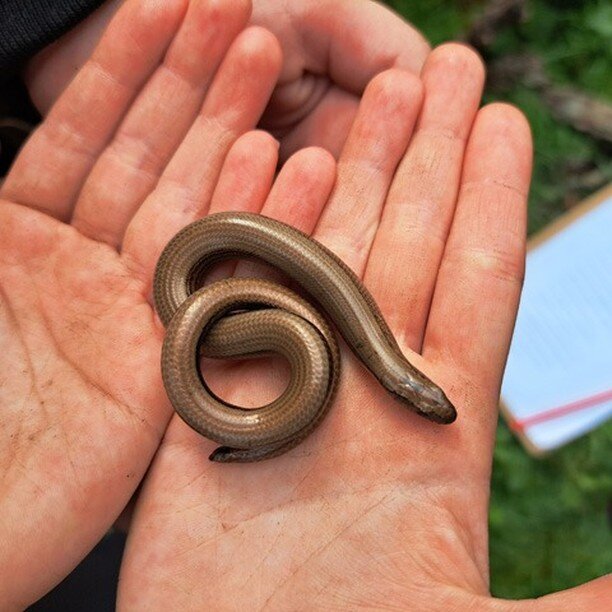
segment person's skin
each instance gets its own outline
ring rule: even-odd
[[[130,498],[157,450],[134,516],[121,577],[119,606],[126,609],[357,609],[361,608],[444,609],[489,608],[594,609],[607,586],[603,580],[531,604],[500,602],[488,598],[486,517],[497,395],[519,295],[524,255],[525,205],[531,162],[530,134],[522,115],[509,106],[493,105],[477,111],[483,75],[479,59],[463,46],[445,45],[430,55],[420,81],[403,70],[386,71],[369,84],[358,118],[337,167],[331,155],[319,149],[304,149],[285,164],[271,189],[279,150],[266,133],[248,131],[257,123],[282,63],[276,40],[260,28],[239,32],[248,19],[247,5],[228,0],[213,20],[202,2],[186,9],[184,0],[161,2],[128,2],[88,62],[21,153],[0,192],[0,334],[2,338],[0,458],[0,601],[5,609],[23,609],[63,577],[103,535]],[[196,435],[174,416],[164,436],[171,412],[161,384],[159,361],[163,330],[150,305],[151,276],[160,250],[177,229],[207,213],[225,209],[258,210],[314,233],[365,279],[409,356],[446,389],[460,411],[457,423],[445,428],[423,421],[393,402],[346,350],[340,393],[330,415],[317,432],[288,455],[256,465],[222,466],[206,462],[212,444]],[[213,370],[213,385],[229,400],[262,402],[274,394],[280,381],[252,377],[240,366]]]
[[[132,496],[158,446],[171,413],[159,375],[160,347],[164,332],[148,301],[153,265],[164,243],[183,225],[206,210],[225,156],[237,137],[257,124],[279,73],[282,55],[275,37],[258,27],[241,31],[249,19],[249,3],[235,0],[219,3],[212,13],[206,3],[189,4],[184,0],[136,0],[125,4],[93,55],[20,154],[0,191],[0,329],[2,353],[0,456],[0,609],[22,609],[62,579],[104,535]],[[265,162],[257,189],[263,189],[264,173],[271,170]]]
[[[531,139],[527,122],[515,108],[498,103],[478,110],[484,74],[480,60],[468,48],[450,44],[435,49],[426,62],[420,80],[397,70],[386,71],[370,82],[338,164],[336,187],[328,201],[323,190],[311,194],[307,207],[296,192],[305,181],[328,183],[328,164],[311,165],[308,175],[287,171],[280,175],[267,199],[252,190],[261,167],[253,168],[243,140],[230,152],[209,212],[232,210],[234,201],[248,202],[248,208],[300,227],[342,257],[369,287],[406,354],[445,389],[458,408],[458,422],[446,428],[427,422],[394,403],[344,346],[341,388],[328,418],[308,440],[282,457],[252,465],[212,465],[205,459],[217,445],[197,435],[176,416],[171,421],[138,500],[123,561],[119,589],[119,609],[312,610],[514,610],[604,609],[611,580],[602,579],[578,589],[527,602],[496,601],[489,594],[487,523],[490,476],[500,384],[517,308],[524,270],[526,207],[531,168]],[[253,363],[239,363],[204,373],[223,399],[243,405],[261,405],[282,391],[284,380]],[[248,187],[231,179],[239,172],[250,175]],[[275,151],[269,143],[270,171]]]
[[[335,154],[339,153],[354,116],[364,87],[374,75],[387,68],[396,67],[418,73],[429,51],[429,45],[418,31],[384,6],[371,0],[253,0],[252,24],[261,25],[276,35],[283,50],[283,61],[280,78],[262,124],[280,138],[282,159],[295,150],[310,145],[323,146]],[[31,97],[44,114],[90,53],[108,21],[124,0],[109,0],[97,11],[71,32],[49,47],[30,63],[26,75]],[[206,0],[210,6],[221,0]]]

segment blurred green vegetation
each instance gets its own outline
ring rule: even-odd
[[[612,571],[612,536],[610,522],[612,507],[612,422],[543,459],[530,458],[504,425],[500,423],[494,460],[490,518],[491,589],[495,596],[511,598],[532,597],[573,586]],[[495,41],[485,50],[487,64],[511,54],[533,53],[541,59],[547,75],[555,85],[567,85],[612,102],[612,3],[608,0],[531,0],[527,5],[527,18],[519,24],[509,24],[501,28]],[[519,81],[501,94],[489,90],[485,91],[485,101],[504,99],[519,106],[531,121],[535,144],[535,164],[530,203],[530,232],[536,231],[599,186],[612,180],[611,144],[598,141],[556,120],[537,90]],[[388,4],[417,26],[433,44],[463,37],[486,2],[463,0],[386,0]]]

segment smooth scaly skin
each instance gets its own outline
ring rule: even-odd
[[[337,385],[339,357],[336,343],[325,321],[312,306],[285,288],[262,280],[227,279],[200,289],[207,272],[213,264],[227,258],[258,259],[277,267],[306,290],[327,313],[354,352],[387,390],[422,416],[438,423],[452,423],[456,417],[456,411],[441,389],[405,359],[371,295],[347,266],[330,251],[298,230],[260,215],[245,213],[221,213],[206,217],[187,226],[169,242],[158,261],[154,283],[155,304],[161,320],[168,327],[162,355],[162,374],[169,397],[178,414],[199,433],[223,444],[210,458],[217,461],[255,461],[281,454],[301,441],[320,423],[330,404]],[[284,355],[292,367],[292,381],[283,395],[269,405],[254,410],[245,410],[225,403],[208,390],[199,373],[198,360],[201,348],[204,355],[215,357],[253,356],[272,351]],[[225,316],[235,310],[248,311]]]

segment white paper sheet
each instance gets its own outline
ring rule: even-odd
[[[555,448],[592,429],[612,416],[612,195],[604,201],[534,249],[528,255],[524,289],[502,389],[502,399],[514,425],[536,449],[544,451]]]

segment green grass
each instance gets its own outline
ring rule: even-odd
[[[612,571],[612,537],[608,512],[612,501],[612,422],[543,459],[530,458],[502,422],[498,429],[494,461],[490,518],[491,589],[495,596],[511,598],[532,597],[573,586]],[[532,0],[528,5],[530,14],[524,24],[504,28],[486,55],[489,62],[506,54],[533,53],[542,58],[548,75],[555,84],[572,86],[612,102],[612,5],[608,0]],[[589,187],[581,186],[577,178],[584,172],[594,172],[605,181],[612,181],[612,162],[609,147],[556,121],[537,92],[518,84],[503,95],[486,90],[485,101],[503,99],[515,104],[525,112],[532,126],[535,145],[535,163],[530,203],[529,223],[530,233],[536,231],[567,209],[568,205],[589,194]],[[389,4],[423,31],[433,44],[460,37],[484,3],[468,0],[429,0],[425,2],[410,0],[387,0]]]

